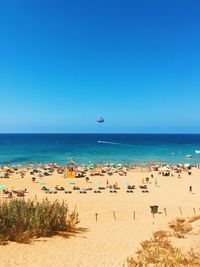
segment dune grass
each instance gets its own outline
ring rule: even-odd
[[[153,237],[149,240],[144,240],[146,241],[141,242],[141,247],[137,251],[135,257],[129,257],[127,260],[128,267],[132,267],[153,266],[155,267],[160,266],[168,266],[173,267],[182,266],[193,267],[200,266],[200,259],[199,255],[195,255],[191,249],[187,254],[183,254],[180,249],[177,248],[172,245],[169,239],[170,237],[183,238],[193,229],[190,223],[200,219],[200,215],[191,218],[187,220],[183,218],[177,218],[169,223],[169,227],[171,231],[163,231],[161,230],[153,233]]]
[[[173,233],[173,235],[177,237],[178,238],[184,238],[186,234],[190,232],[192,229],[192,227],[190,223],[185,220],[187,219],[180,218],[176,218],[175,220],[169,223],[169,228],[172,229]]]
[[[153,234],[153,237],[149,240],[144,241],[141,243],[141,247],[136,253],[136,257],[131,257],[127,259],[128,267],[135,267],[152,266],[156,267],[161,266],[167,266],[173,267],[182,266],[193,267],[200,266],[200,259],[191,252],[185,255],[177,248],[173,247],[171,243],[168,239],[168,232],[162,231],[158,231]]]
[[[198,220],[200,220],[200,215],[196,215],[192,217],[188,220],[188,223],[192,223]]]
[[[25,243],[30,241],[30,239],[40,237],[45,237],[55,235],[59,232],[68,232],[73,230],[75,226],[79,221],[78,214],[75,210],[71,213],[69,213],[68,206],[64,201],[61,203],[57,201],[52,202],[47,199],[44,199],[40,202],[35,199],[26,201],[24,200],[15,199],[13,200],[0,203],[0,242],[3,243],[7,241],[23,242]]]

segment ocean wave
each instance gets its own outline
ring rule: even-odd
[[[129,145],[130,147],[130,144],[122,143],[116,142],[102,141],[98,141],[98,143],[108,144],[117,145]]]

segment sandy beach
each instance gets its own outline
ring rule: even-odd
[[[14,190],[27,188],[28,192],[25,197],[26,199],[37,197],[38,200],[47,197],[51,200],[66,200],[69,206],[70,210],[77,209],[80,218],[80,222],[77,227],[77,232],[70,234],[67,239],[60,236],[49,238],[40,238],[28,244],[20,244],[12,242],[4,246],[0,246],[1,262],[2,267],[13,266],[34,267],[38,266],[83,267],[89,266],[93,267],[110,266],[126,266],[126,258],[134,253],[137,249],[141,241],[149,238],[156,229],[165,229],[169,221],[176,217],[180,217],[180,207],[182,212],[182,216],[193,216],[195,211],[199,215],[200,192],[199,194],[200,176],[200,169],[193,168],[190,176],[185,172],[181,173],[181,178],[178,178],[178,174],[174,174],[174,177],[165,177],[161,176],[156,172],[144,172],[139,168],[128,172],[127,176],[119,176],[117,173],[110,177],[106,174],[104,177],[95,176],[90,178],[90,182],[86,183],[85,178],[80,178],[72,179],[76,184],[82,188],[91,187],[94,189],[100,186],[106,187],[107,181],[111,184],[117,183],[120,188],[116,193],[110,193],[108,189],[104,190],[99,194],[95,194],[92,190],[83,195],[78,191],[73,191],[72,194],[65,194],[62,190],[56,194],[47,194],[41,190],[41,182],[45,183],[45,187],[53,188],[57,185],[65,187],[65,189],[72,189],[71,179],[64,178],[62,174],[57,174],[55,171],[52,176],[37,178],[34,184],[28,171],[23,179],[17,174],[11,174],[10,179],[1,179],[0,183],[6,185],[8,189],[12,187]],[[143,193],[139,187],[142,183],[142,179],[151,176],[152,173],[154,176],[147,185],[150,193]],[[150,205],[158,205],[160,214],[156,214],[154,219],[150,211]],[[127,184],[136,185],[135,193],[126,193]],[[187,193],[191,184],[193,189],[193,194]],[[165,207],[167,215],[163,212]],[[157,187],[155,184],[155,178],[157,181]]]
[[[200,55],[200,1],[108,1],[59,1],[31,0],[29,1],[0,1],[0,169],[0,267],[196,267],[200,266]]]

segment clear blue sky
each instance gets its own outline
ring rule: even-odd
[[[119,0],[0,0],[0,132],[98,132],[99,128],[96,122],[96,117],[102,116],[106,119],[101,132],[141,132],[145,133],[162,132],[185,132],[200,133],[200,0],[186,0]]]

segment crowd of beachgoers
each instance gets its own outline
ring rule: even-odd
[[[46,266],[56,266],[56,259],[61,259],[58,266],[70,266],[74,267],[81,266],[122,266],[125,259],[136,251],[141,241],[149,238],[154,230],[165,229],[168,222],[179,216],[192,216],[199,214],[200,202],[199,185],[200,165],[176,164],[172,165],[161,163],[141,165],[117,164],[82,165],[72,161],[65,166],[50,163],[37,165],[32,164],[26,167],[20,166],[0,166],[0,195],[1,203],[10,203],[14,200],[23,200],[27,201],[36,199],[41,203],[45,198],[52,203],[66,201],[70,211],[76,209],[80,216],[80,229],[89,229],[78,234],[78,238],[62,239],[58,237],[52,238],[45,243],[40,242],[28,248],[31,257],[21,258],[18,262],[17,253],[27,255],[27,246],[17,245],[1,246],[1,252],[4,266],[16,266],[15,261],[23,266],[35,266],[30,263],[35,262],[39,267],[46,260]],[[87,252],[91,250],[90,257],[87,257]],[[193,247],[190,239],[188,247]],[[48,257],[42,252],[45,245],[45,251]],[[79,257],[76,256],[79,250]],[[155,218],[151,215],[155,213]]]
[[[95,188],[90,186],[84,186],[84,188],[77,185],[72,180],[70,189],[57,185],[53,188],[48,188],[42,178],[55,175],[55,173],[60,176],[64,178],[71,178],[71,180],[76,179],[77,183],[78,182],[77,178],[85,178],[86,185],[90,185],[90,181],[91,177],[100,177],[104,176],[111,177],[116,174],[119,176],[125,177],[129,171],[139,168],[143,171],[146,171],[150,173],[148,177],[143,177],[139,186],[143,193],[148,193],[148,183],[154,182],[157,186],[157,180],[152,172],[155,172],[162,176],[169,176],[173,177],[176,173],[180,179],[181,177],[181,172],[187,172],[190,176],[192,173],[192,167],[200,168],[200,165],[180,164],[175,165],[159,164],[151,164],[143,166],[130,165],[126,164],[112,164],[97,165],[91,164],[88,166],[82,165],[78,165],[72,161],[65,167],[52,163],[43,165],[39,163],[38,167],[31,163],[28,167],[13,166],[15,167],[7,166],[1,166],[0,171],[0,178],[8,179],[12,176],[17,175],[23,179],[28,175],[31,179],[33,183],[39,183],[41,186],[41,188],[45,193],[54,194],[58,193],[59,191],[63,191],[70,194],[73,191],[80,191],[80,193],[87,193],[87,191],[94,191],[94,193],[100,193],[107,188],[111,193],[117,193],[117,190],[121,190],[117,182],[111,185],[108,178],[105,186],[95,186]],[[1,189],[4,198],[23,197],[28,193],[27,188],[16,190],[13,185],[8,188],[4,185],[0,185]],[[127,182],[126,191],[128,193],[132,193],[136,186]],[[150,181],[150,179],[154,179],[154,181]]]

